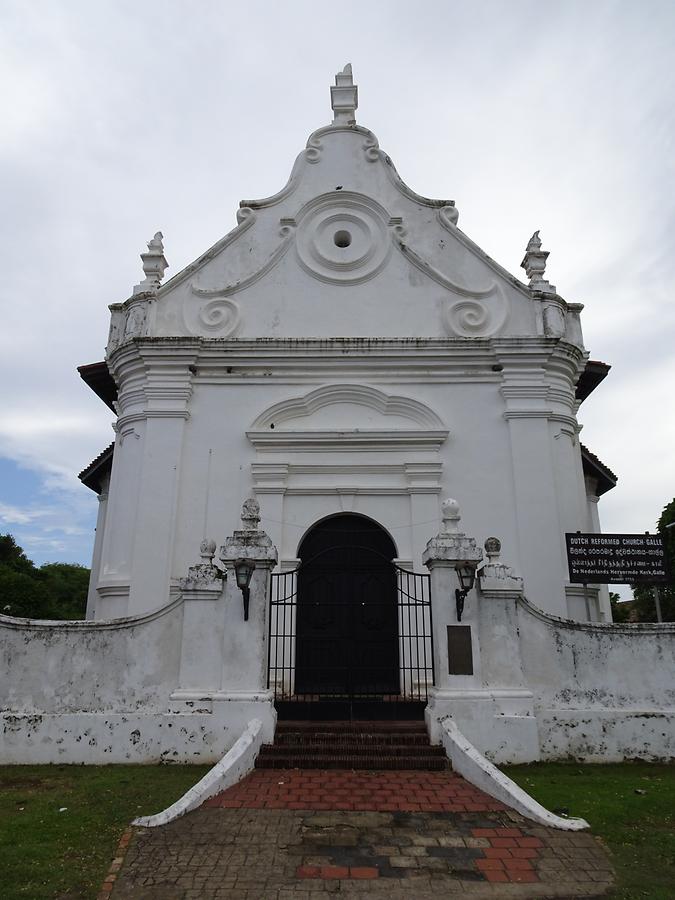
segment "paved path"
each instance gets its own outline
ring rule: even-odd
[[[384,772],[297,770],[258,770],[194,812],[164,827],[134,830],[124,860],[119,859],[100,896],[136,900],[327,900],[380,897],[390,900],[428,900],[465,894],[473,898],[560,898],[601,896],[612,884],[612,870],[605,851],[591,834],[563,832],[534,825],[450,772]]]

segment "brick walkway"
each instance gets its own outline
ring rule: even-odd
[[[562,832],[534,825],[450,772],[295,770],[258,770],[194,812],[164,827],[134,830],[123,864],[118,861],[100,896],[136,900],[330,900],[387,896],[387,900],[427,900],[466,894],[475,898],[558,898],[602,896],[612,883],[612,871],[606,853],[591,834]]]

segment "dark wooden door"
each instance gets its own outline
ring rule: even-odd
[[[297,598],[296,694],[308,694],[324,696],[372,696],[399,693],[398,624],[396,576],[393,561],[396,551],[392,540],[377,523],[359,516],[345,514],[320,522],[303,540],[299,553],[302,562],[298,573]]]

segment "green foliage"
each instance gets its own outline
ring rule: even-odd
[[[633,601],[620,601],[620,594],[610,591],[609,596],[612,613],[612,619],[614,623],[621,623],[631,621],[631,613],[633,606]]]
[[[63,563],[50,563],[38,568],[27,557],[12,535],[0,535],[0,614],[18,617],[64,620],[69,619],[81,619],[85,617],[90,569],[80,565]]]
[[[60,612],[58,618],[71,619],[83,618],[86,612],[86,602],[89,582],[90,570],[82,565],[61,563],[49,563],[41,566],[38,572],[39,578],[46,589],[51,599],[51,604],[54,609]]]
[[[666,526],[675,522],[675,498],[665,506],[657,524],[657,531],[663,535],[667,559],[671,574],[671,581],[669,585],[659,585],[659,594],[663,621],[670,622],[675,622],[675,585],[672,580],[675,576],[675,527],[667,528]],[[641,622],[653,622],[657,621],[653,587],[646,585],[636,585],[632,587],[634,598],[632,605],[635,609],[634,620]]]
[[[0,565],[4,566],[13,571],[31,575],[35,573],[35,567],[31,560],[26,557],[22,548],[16,544],[14,537],[10,534],[0,535]]]

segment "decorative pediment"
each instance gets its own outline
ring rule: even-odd
[[[318,413],[331,407],[350,407],[352,427],[358,427],[357,424],[368,420],[368,411],[388,419],[391,425],[391,418],[405,420],[400,427],[415,425],[425,428],[444,429],[445,425],[438,415],[424,403],[409,397],[386,394],[378,389],[367,385],[351,384],[333,384],[320,387],[303,396],[289,399],[276,404],[268,409],[257,418],[252,425],[253,431],[271,428],[292,429],[296,423],[308,428],[307,418],[313,417],[316,421]],[[336,425],[348,424],[339,418],[334,416]],[[324,424],[326,417],[321,417]]]
[[[270,407],[257,417],[247,434],[254,446],[271,448],[294,446],[307,449],[327,449],[329,444],[343,448],[350,444],[354,449],[387,444],[392,449],[437,449],[447,439],[448,431],[440,417],[428,406],[413,398],[388,394],[368,385],[338,384],[323,386],[299,397],[289,398]]]

